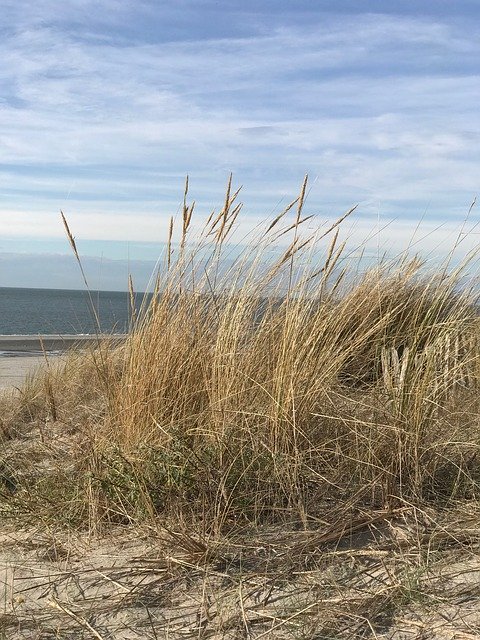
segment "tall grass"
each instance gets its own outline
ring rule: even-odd
[[[153,302],[138,321],[126,345],[124,371],[115,383],[114,402],[97,445],[107,453],[114,442],[137,486],[136,498],[150,514],[171,508],[202,513],[202,517],[219,525],[229,521],[314,517],[324,500],[352,498],[367,502],[372,499],[390,504],[400,499],[419,499],[433,489],[442,473],[449,475],[446,493],[475,486],[467,464],[475,445],[458,416],[458,398],[475,398],[477,380],[476,313],[472,298],[457,291],[462,271],[426,276],[418,259],[403,256],[392,263],[379,265],[353,281],[341,263],[345,245],[338,242],[341,219],[322,234],[302,234],[305,183],[298,198],[253,241],[233,263],[228,265],[229,238],[240,210],[229,183],[223,209],[208,220],[195,249],[187,249],[193,206],[184,201],[179,250],[175,261],[169,241],[167,267],[159,275]],[[275,263],[264,260],[270,246],[291,234],[291,240]],[[321,265],[317,262],[320,249],[326,241]],[[293,222],[286,215],[293,209]]]
[[[72,483],[83,488],[74,494],[78,511],[92,520],[127,520],[173,516],[198,524],[205,531],[221,531],[229,527],[262,522],[296,521],[307,527],[338,501],[350,508],[393,507],[399,504],[477,496],[479,348],[477,310],[473,294],[458,287],[464,271],[442,269],[430,275],[418,258],[405,255],[359,274],[348,266],[346,245],[339,240],[343,216],[325,231],[303,232],[305,183],[298,198],[231,257],[231,238],[241,210],[230,180],[222,210],[211,215],[196,240],[189,240],[195,204],[189,205],[186,185],[182,219],[171,223],[164,265],[159,271],[152,300],[143,307],[121,351],[104,351],[96,362],[98,374],[89,377],[90,386],[106,386],[104,407],[86,427],[88,445],[77,451]],[[68,383],[57,381],[52,393],[66,397]],[[275,261],[265,257],[289,237]],[[177,223],[181,238],[173,244]],[[70,419],[65,406],[62,419]]]

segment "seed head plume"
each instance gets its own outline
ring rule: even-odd
[[[91,310],[92,315],[99,335],[101,331],[100,324],[98,313],[95,307],[88,282],[77,248],[76,244],[75,239],[70,229],[67,221],[63,211],[60,211],[62,220],[66,233],[67,237],[80,269],[82,276],[84,282],[88,293],[89,302]]]
[[[136,312],[135,297],[135,293],[132,276],[129,273],[128,279],[128,283],[129,301],[130,305],[131,323],[133,325],[135,324],[137,315]]]
[[[171,266],[172,246],[172,240],[174,225],[174,220],[172,216],[170,219],[168,235],[167,248],[167,269],[169,270]]]
[[[66,231],[67,237],[69,241],[71,247],[77,260],[79,260],[79,256],[76,245],[75,239],[72,233],[71,232],[63,211],[60,211],[64,227]]]

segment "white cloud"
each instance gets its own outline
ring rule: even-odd
[[[199,197],[201,213],[221,203],[222,188],[230,169],[245,186],[246,211],[250,213],[250,226],[270,213],[282,198],[294,196],[305,171],[315,180],[307,206],[331,217],[359,200],[366,224],[371,224],[371,210],[380,211],[386,218],[407,215],[406,227],[427,208],[433,220],[460,218],[478,189],[480,84],[473,60],[479,56],[480,44],[465,25],[424,18],[373,15],[328,17],[301,28],[286,24],[261,34],[253,31],[248,37],[187,39],[174,36],[156,41],[122,37],[122,25],[137,18],[132,3],[112,0],[100,3],[78,0],[72,3],[40,2],[30,12],[20,11],[16,3],[4,3],[12,34],[0,41],[0,64],[3,100],[0,104],[0,234],[10,236],[58,237],[58,210],[63,206],[75,221],[78,237],[140,240],[164,239],[168,217],[177,209],[182,193],[182,175],[192,174],[192,196]],[[136,11],[170,14],[169,3],[143,3]],[[396,242],[405,241],[405,232],[395,226]]]

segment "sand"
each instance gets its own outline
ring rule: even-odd
[[[332,548],[316,549],[317,567],[312,561],[300,570],[283,573],[275,568],[275,552],[254,539],[241,551],[244,564],[227,544],[218,547],[210,560],[168,542],[168,534],[147,535],[139,530],[112,531],[107,538],[42,531],[37,526],[28,530],[5,523],[0,529],[0,584],[4,592],[0,614],[0,638],[24,639],[41,638],[87,638],[129,640],[145,638],[236,640],[246,639],[287,640],[294,638],[374,638],[381,640],[478,640],[480,625],[478,578],[480,567],[478,556],[467,549],[445,549],[435,554],[435,559],[422,563],[414,543],[400,554],[389,536],[374,540],[360,549],[346,547],[340,554]],[[419,559],[418,567],[413,559],[405,566],[410,555]],[[411,572],[410,583],[404,575],[406,568]]]
[[[57,358],[71,348],[84,348],[90,345],[95,345],[99,337],[88,335],[83,336],[75,335],[54,335],[36,336],[14,335],[0,335],[0,389],[12,388],[21,386],[27,375],[45,363],[44,349],[50,358]],[[124,335],[108,336],[121,341]]]
[[[44,356],[23,356],[21,357],[0,357],[0,389],[16,387],[21,386],[28,374],[45,364],[45,360]],[[55,359],[59,356],[53,356]]]
[[[41,336],[27,335],[0,335],[0,353],[5,352],[25,353],[32,352],[32,354],[36,352],[42,353],[43,349],[47,351],[64,351],[73,347],[81,347],[95,344],[99,338],[93,335],[45,335]],[[120,340],[125,337],[119,334],[107,337]]]

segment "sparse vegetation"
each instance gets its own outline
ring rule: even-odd
[[[356,274],[339,234],[343,218],[313,235],[303,234],[305,182],[299,197],[231,259],[229,239],[241,209],[229,183],[223,209],[211,215],[193,248],[189,238],[194,206],[188,204],[186,188],[179,244],[174,246],[172,221],[164,265],[159,271],[151,303],[144,306],[123,346],[102,343],[90,353],[75,354],[27,382],[22,392],[2,397],[3,458],[1,472],[0,508],[4,518],[50,531],[59,527],[102,535],[125,525],[163,538],[160,566],[175,590],[190,571],[192,588],[202,598],[196,622],[191,611],[185,627],[192,636],[333,638],[354,637],[388,637],[397,617],[411,606],[429,605],[429,616],[439,603],[440,573],[446,548],[478,550],[480,403],[479,321],[475,295],[460,285],[465,266],[454,269],[441,265],[430,275],[417,257],[403,256]],[[182,624],[151,619],[143,637],[178,637]],[[87,618],[59,603],[66,617],[96,637]],[[130,575],[125,594],[141,601],[147,597]],[[292,239],[274,261],[264,257],[290,234]],[[450,514],[467,514],[472,525],[462,527]],[[173,612],[175,596],[164,594]],[[280,605],[269,606],[277,589]],[[155,590],[162,579],[153,571]],[[80,258],[65,220],[75,255]]]

